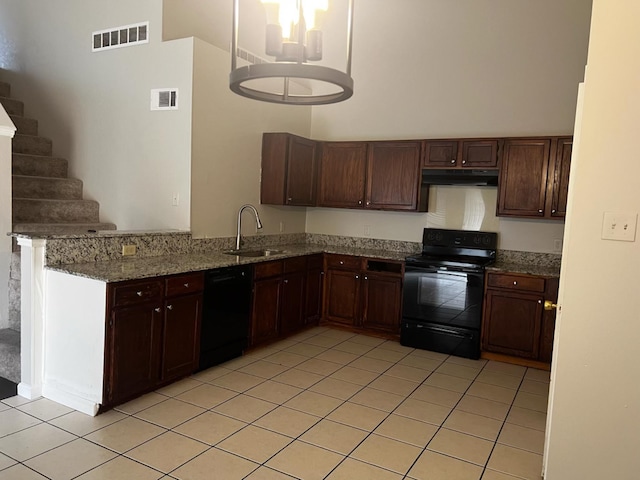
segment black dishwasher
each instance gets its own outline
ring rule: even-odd
[[[247,345],[251,309],[252,289],[252,266],[245,265],[222,268],[205,272],[205,281],[201,330],[201,342],[199,371],[236,357],[241,356]]]

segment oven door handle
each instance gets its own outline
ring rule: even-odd
[[[441,333],[442,333],[460,338],[472,338],[475,336],[472,334],[465,334],[455,330],[440,327],[428,326],[418,324],[414,326],[419,329],[426,329]]]

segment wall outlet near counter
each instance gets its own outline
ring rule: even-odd
[[[281,221],[279,227],[279,229],[280,233],[284,233],[285,231],[285,222],[283,221]]]
[[[554,239],[554,252],[557,253],[562,253],[563,241],[562,239]]]
[[[123,245],[122,248],[122,255],[125,256],[131,256],[136,254],[137,250],[137,249],[136,245]]]

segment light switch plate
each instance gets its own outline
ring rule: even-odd
[[[614,240],[631,242],[635,242],[637,223],[637,213],[622,213],[604,212],[602,231],[602,239],[607,240]]]

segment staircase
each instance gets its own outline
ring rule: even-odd
[[[12,145],[12,219],[14,232],[45,234],[83,233],[101,230],[112,230],[116,228],[115,224],[99,222],[99,202],[83,199],[82,181],[68,177],[68,164],[67,159],[53,157],[52,140],[38,136],[38,120],[24,117],[24,103],[10,97],[10,85],[0,81],[0,102],[10,117],[17,129]],[[0,325],[0,376],[16,383],[20,382],[20,257],[19,248],[14,242],[9,283],[10,308],[9,317],[9,325]]]

